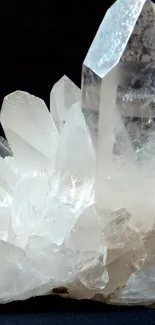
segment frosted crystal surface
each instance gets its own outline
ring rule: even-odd
[[[56,124],[58,131],[61,132],[68,113],[69,108],[74,104],[77,102],[81,101],[81,92],[79,88],[66,76],[64,75],[53,87],[51,91],[50,98],[50,110]]]
[[[94,299],[115,304],[138,304],[149,305],[155,301],[154,287],[155,267],[155,208],[154,199],[155,177],[155,129],[154,125],[155,109],[154,77],[155,73],[155,35],[154,31],[155,15],[155,7],[151,1],[139,0],[117,0],[107,13],[101,25],[84,61],[82,75],[82,91],[64,75],[53,87],[50,96],[50,113],[42,100],[25,92],[17,91],[5,97],[2,105],[1,120],[7,140],[0,139],[0,303],[27,298],[37,295],[52,294],[59,294],[65,297]]]

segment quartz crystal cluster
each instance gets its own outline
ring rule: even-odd
[[[64,75],[54,86],[50,95],[50,113],[42,100],[25,92],[17,91],[5,97],[1,111],[1,121],[7,140],[0,139],[0,296],[0,303],[27,298],[38,295],[55,294],[78,299],[89,298],[116,304],[139,304],[148,305],[155,302],[155,149],[155,6],[150,0],[117,0],[107,13],[89,50],[83,65],[81,90]]]

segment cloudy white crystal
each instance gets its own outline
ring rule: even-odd
[[[58,131],[61,132],[63,128],[64,123],[66,120],[69,108],[75,103],[80,101],[81,99],[81,92],[79,88],[66,76],[64,75],[53,87],[50,96],[50,110],[53,118],[56,124]]]
[[[53,117],[49,115],[48,110],[43,100],[25,92],[17,91],[5,97],[2,107],[1,116],[1,122],[8,140],[12,148],[14,156],[24,155],[24,149],[26,151],[24,156],[28,156],[27,146],[31,146],[33,150],[37,151],[43,158],[48,160],[51,165],[55,163],[55,157],[57,150],[59,136],[52,118]],[[22,151],[20,147],[22,141],[23,141]],[[17,147],[17,140],[19,141],[19,147]],[[32,151],[29,147],[30,153]],[[14,137],[18,137],[18,139],[14,138]]]

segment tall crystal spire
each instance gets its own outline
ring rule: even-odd
[[[155,35],[154,31],[155,21],[155,6],[151,1],[141,0],[117,0],[107,12],[101,24],[93,42],[84,61],[82,75],[82,106],[87,122],[90,126],[92,135],[97,151],[97,198],[100,208],[104,207],[108,211],[124,206],[128,209],[134,200],[134,195],[132,191],[133,181],[136,175],[137,184],[141,181],[145,179],[146,170],[151,169],[153,165],[151,150],[152,133],[150,129],[152,125],[152,118],[155,117],[155,94],[154,90],[155,62]],[[139,167],[143,167],[143,173],[139,173]],[[137,206],[132,204],[134,207],[133,212],[135,213]],[[143,195],[140,189],[138,185],[137,190]],[[129,173],[131,178],[126,180]],[[148,167],[148,156],[150,163]],[[127,199],[130,195],[131,199]]]

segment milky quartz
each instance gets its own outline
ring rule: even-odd
[[[138,304],[149,305],[155,301],[155,206],[154,202],[155,172],[155,129],[154,125],[155,111],[155,94],[154,90],[155,62],[155,8],[152,2],[143,0],[117,0],[107,13],[102,23],[84,61],[82,73],[82,91],[65,75],[52,87],[50,98],[50,113],[42,100],[25,92],[17,91],[4,98],[1,113],[1,121],[7,140],[0,138],[0,303],[26,299],[32,296],[50,294],[60,294],[65,297],[93,299],[115,304]]]

